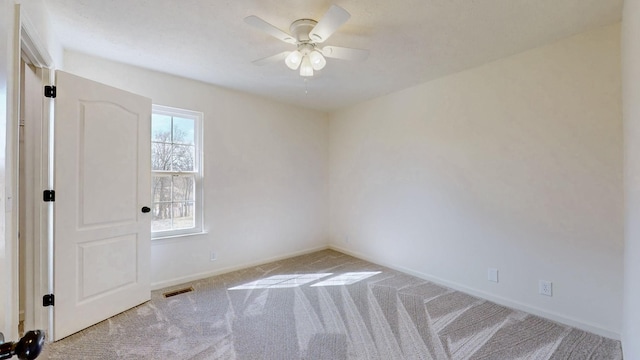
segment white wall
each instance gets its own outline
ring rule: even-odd
[[[205,226],[208,234],[168,240],[154,240],[152,246],[152,283],[156,288],[228,270],[325,247],[328,241],[328,118],[327,114],[280,104],[257,97],[223,89],[195,81],[117,63],[73,52],[65,52],[65,70],[78,75],[149,97],[157,104],[204,112],[204,130]],[[211,262],[209,258],[211,250],[217,252],[217,261]]]
[[[333,114],[330,121],[330,233],[332,246],[382,264],[386,264],[512,306],[618,339],[621,330],[623,235],[622,140],[619,25],[613,25],[363,103]],[[553,298],[538,295],[538,279],[553,281]],[[498,284],[487,282],[488,267],[497,267],[500,272]]]
[[[625,150],[625,258],[624,314],[622,340],[625,359],[640,359],[640,221],[640,104],[638,100],[640,96],[640,0],[625,0],[623,16],[622,41],[623,107],[624,120]]]

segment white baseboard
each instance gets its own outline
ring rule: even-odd
[[[449,288],[491,301],[500,305],[532,314],[566,325],[570,326],[599,335],[605,337],[617,340],[621,340],[621,334],[611,330],[603,328],[597,325],[588,323],[559,314],[505,298],[459,284],[394,264],[389,263],[361,253],[343,248],[334,244],[330,244],[329,248],[342,253],[367,261],[415,276]]]
[[[328,245],[299,251],[285,254],[273,257],[252,262],[250,262],[214,270],[210,271],[193,274],[190,275],[157,282],[151,284],[151,290],[157,290],[190,282],[243,269],[252,267],[297,256],[303,255],[323,250],[329,249]]]

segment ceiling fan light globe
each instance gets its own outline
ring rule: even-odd
[[[310,61],[312,66],[314,70],[318,71],[324,68],[326,64],[326,60],[322,54],[318,51],[314,50],[309,55]]]
[[[300,65],[302,61],[302,56],[301,52],[297,50],[292,52],[285,58],[285,62],[288,67],[293,70],[296,70]]]
[[[308,77],[313,76],[313,68],[309,56],[304,56],[302,60],[302,63],[300,69],[300,76]]]

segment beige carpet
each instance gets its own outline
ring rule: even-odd
[[[190,283],[195,291],[164,299],[162,293],[182,286],[153,293],[151,301],[46,347],[41,359],[328,359],[597,359],[622,359],[620,342],[562,325],[433,284],[424,280],[360,260],[334,251],[327,250]]]

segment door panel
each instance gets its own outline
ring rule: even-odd
[[[138,210],[136,194],[137,190],[137,156],[130,156],[136,152],[138,145],[138,126],[137,115],[123,108],[110,103],[102,102],[90,102],[80,101],[80,127],[82,132],[79,156],[84,165],[80,169],[80,197],[78,205],[82,210],[78,212],[82,217],[79,221],[81,228],[87,228],[93,226],[108,226],[117,224],[136,223]],[[109,181],[104,181],[105,174],[109,174]]]
[[[78,301],[83,302],[89,301],[95,297],[110,292],[116,291],[135,283],[136,277],[137,260],[135,255],[137,246],[137,238],[132,235],[123,236],[84,243],[78,245],[78,263],[80,267],[81,280]]]
[[[149,99],[63,72],[57,72],[57,90],[54,139],[56,200],[54,206],[54,284],[55,292],[54,321],[54,339],[58,340],[146,301],[150,299],[150,215],[139,210],[150,203],[150,131],[151,103]]]

